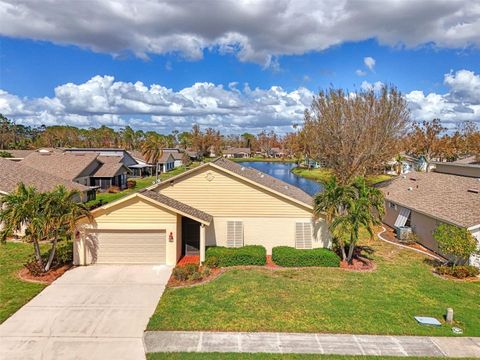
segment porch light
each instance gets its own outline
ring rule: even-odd
[[[174,240],[173,232],[170,232],[169,237],[169,242],[173,242]]]

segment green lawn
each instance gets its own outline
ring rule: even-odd
[[[444,280],[433,275],[430,266],[422,255],[390,245],[375,239],[364,242],[374,250],[373,256],[378,266],[376,271],[369,273],[348,272],[337,268],[325,268],[275,271],[263,269],[243,270],[237,269],[228,271],[217,279],[205,285],[180,289],[167,288],[148,324],[148,330],[200,330],[223,331],[263,331],[380,334],[448,336],[452,334],[450,326],[444,325],[438,328],[424,327],[416,324],[413,315],[432,316],[441,319],[447,308],[453,307],[458,325],[464,329],[464,334],[470,336],[480,336],[480,282],[467,283]]]
[[[98,193],[95,200],[87,202],[87,206],[90,206],[102,200],[103,204],[108,203],[145,188],[153,185],[155,181],[156,177],[152,175],[151,177],[139,178],[133,178],[136,182],[135,188],[131,189],[127,189],[117,193]],[[160,179],[163,181],[168,179],[181,173],[200,165],[197,161],[187,167],[181,166],[170,171],[165,173],[160,174]]]
[[[443,358],[421,357],[402,357],[368,356],[353,356],[331,355],[296,354],[272,354],[258,353],[254,354],[250,353],[154,353],[152,354],[147,354],[147,359],[150,360],[202,360],[379,360],[383,359],[394,360],[418,360],[441,359]]]
[[[25,282],[16,277],[16,273],[21,269],[26,261],[33,252],[33,248],[32,244],[7,242],[6,244],[0,244],[0,324],[4,321],[43,289],[46,285],[33,283]]]
[[[297,167],[291,171],[295,174],[309,179],[318,181],[324,183],[330,179],[332,175],[332,170],[323,168],[313,169],[309,169]],[[389,180],[392,176],[385,174],[379,174],[377,175],[371,175],[367,176],[367,181],[373,185],[383,181]]]

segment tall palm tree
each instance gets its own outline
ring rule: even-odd
[[[146,138],[141,147],[141,151],[146,160],[150,164],[155,164],[156,182],[158,182],[159,178],[159,161],[163,155],[163,149],[166,145],[164,138],[160,136],[156,136],[152,134]]]
[[[406,158],[402,154],[398,154],[395,158],[395,164],[397,175],[401,175],[403,166],[403,162],[404,162]]]

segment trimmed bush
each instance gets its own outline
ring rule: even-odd
[[[206,251],[206,261],[209,262],[209,258],[216,258],[217,266],[222,267],[246,265],[266,265],[266,250],[263,246],[257,245],[249,245],[237,248],[217,247],[209,247]],[[211,262],[215,261],[210,260]]]
[[[73,260],[73,242],[71,241],[62,241],[58,243],[57,242],[57,246],[55,254],[56,261],[58,265],[72,264]]]
[[[127,187],[128,189],[132,189],[135,188],[137,183],[136,180],[130,179],[128,179],[127,182]]]
[[[282,246],[272,248],[272,259],[277,265],[287,267],[309,267],[313,266],[330,267],[339,267],[340,263],[340,259],[338,255],[332,251],[324,248],[308,249],[297,249],[292,247]]]
[[[466,278],[478,276],[480,274],[480,270],[477,268],[473,266],[467,265],[463,265],[465,266],[454,266],[456,267],[448,266],[439,266],[435,268],[436,272],[441,275],[447,275],[460,279],[464,279]]]

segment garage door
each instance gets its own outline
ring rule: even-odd
[[[166,260],[166,231],[103,231],[97,233],[98,246],[96,263],[101,264],[115,263],[136,264],[165,264]]]

